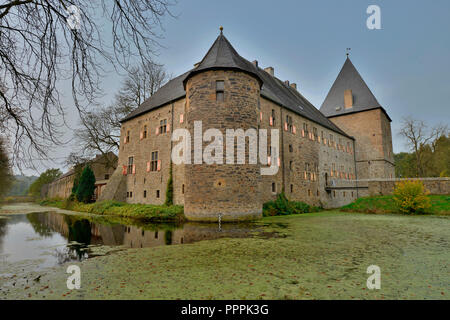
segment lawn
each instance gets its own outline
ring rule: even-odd
[[[333,211],[297,215],[266,217],[259,222],[268,232],[277,231],[279,236],[268,238],[258,237],[248,238],[207,240],[189,244],[125,250],[89,259],[77,264],[81,267],[82,286],[80,290],[69,291],[65,286],[67,277],[65,265],[53,269],[41,275],[40,282],[31,281],[22,285],[18,283],[7,291],[7,298],[86,299],[448,299],[450,292],[449,264],[450,258],[450,218],[445,216],[410,216],[393,214],[373,215]],[[368,276],[366,270],[371,264],[381,267],[381,290],[368,290],[366,283]]]
[[[185,220],[183,206],[174,205],[170,206],[161,205],[139,204],[130,204],[122,202],[112,201],[104,201],[86,204],[78,202],[58,199],[47,199],[40,202],[39,204],[45,206],[56,207],[62,209],[99,215],[108,215],[126,218],[138,219],[155,222],[179,222]]]
[[[342,207],[340,210],[347,212],[381,213],[398,213],[398,210],[395,205],[392,195],[387,195],[383,196],[379,196],[367,197],[360,198],[355,201],[354,202]],[[428,213],[432,214],[441,215],[450,215],[450,195],[429,195],[431,203],[431,207]]]

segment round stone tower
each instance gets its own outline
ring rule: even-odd
[[[237,147],[237,139],[234,140],[233,160],[232,164],[227,163],[227,146],[230,142],[226,138],[227,129],[237,130],[241,128],[244,132],[252,128],[257,135],[259,112],[259,101],[262,82],[254,65],[241,57],[237,53],[221,32],[219,36],[204,58],[187,76],[184,81],[186,93],[186,115],[187,127],[191,136],[191,164],[185,164],[185,200],[184,213],[189,220],[204,221],[239,221],[255,219],[262,216],[260,164],[249,164],[249,139],[245,138],[245,151]],[[204,157],[199,164],[199,145],[203,153],[214,155],[215,163],[211,164],[205,163]],[[245,152],[245,164],[237,164],[237,153]],[[214,136],[209,141],[204,141],[203,134],[207,131]],[[219,147],[210,153],[212,144]],[[223,159],[221,164],[217,164],[217,159]],[[219,130],[223,137],[222,141],[218,134]],[[223,151],[221,155],[219,149]]]

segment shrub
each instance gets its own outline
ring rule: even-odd
[[[88,203],[92,201],[92,197],[94,193],[95,187],[95,176],[93,172],[89,166],[86,166],[83,170],[82,174],[81,174],[78,186],[76,190],[76,199],[80,202]]]
[[[396,183],[393,195],[394,195],[393,199],[398,209],[402,212],[408,214],[421,214],[426,212],[431,206],[430,200],[427,196],[428,192],[423,185],[422,181],[418,180],[407,180]]]
[[[172,168],[170,168],[168,183],[167,184],[165,206],[169,206],[173,205],[173,183],[172,172]]]
[[[293,201],[288,200],[284,193],[279,193],[275,201],[271,201],[264,203],[263,208],[263,215],[266,216],[285,215],[298,214],[312,212],[316,212],[320,210],[320,208],[309,205],[303,202]]]

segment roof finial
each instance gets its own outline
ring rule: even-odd
[[[220,26],[219,30],[220,28],[220,33],[223,34],[223,26]]]
[[[349,55],[351,48],[346,48],[346,53],[347,59],[349,56]]]

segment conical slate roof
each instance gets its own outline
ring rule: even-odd
[[[226,69],[239,70],[250,74],[257,78],[262,86],[262,81],[258,75],[258,71],[254,64],[241,57],[226,38],[221,31],[219,35],[200,63],[192,70],[189,73],[183,82],[185,87],[188,78],[199,72],[209,70]]]
[[[347,58],[345,62],[320,109],[320,110],[325,116],[330,117],[374,109],[378,108],[382,108],[377,100],[349,58]],[[353,98],[353,107],[345,109],[344,105],[344,92],[349,89],[351,90]]]

